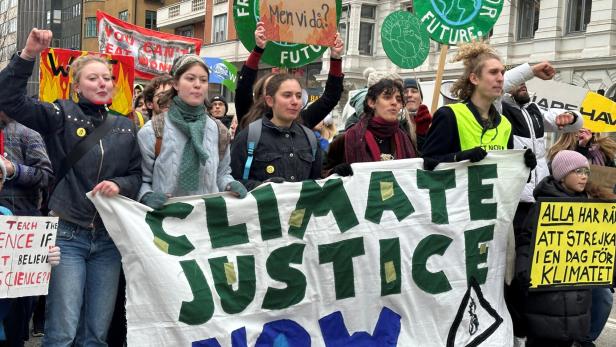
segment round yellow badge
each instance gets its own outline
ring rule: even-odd
[[[86,134],[86,129],[84,128],[78,128],[76,132],[79,137],[84,137]]]
[[[275,170],[274,166],[270,165],[266,167],[266,172],[269,174],[271,174],[275,172]]]

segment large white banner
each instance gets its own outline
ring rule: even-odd
[[[464,346],[468,345],[513,346],[512,326],[503,297],[507,235],[521,190],[528,177],[521,151],[490,152],[487,158],[473,165],[462,163],[441,164],[435,172],[423,171],[421,159],[359,164],[353,165],[354,173],[351,177],[261,186],[243,199],[220,195],[171,199],[163,209],[155,211],[127,198],[91,197],[121,253],[127,284],[128,346]]]

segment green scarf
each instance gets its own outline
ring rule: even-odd
[[[205,163],[209,156],[203,147],[203,142],[206,118],[204,105],[194,106],[188,105],[177,96],[175,96],[168,112],[169,119],[188,139],[183,150],[178,181],[179,179],[179,186],[183,193],[190,193],[195,191],[199,185],[199,168],[200,164]]]

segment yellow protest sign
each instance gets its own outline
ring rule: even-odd
[[[540,201],[537,229],[534,235],[530,279],[531,277],[531,289],[541,289],[557,287],[585,287],[590,285],[601,286],[607,286],[612,284],[616,252],[616,201],[604,202],[587,201],[569,202],[549,200],[551,201]]]
[[[259,0],[259,7],[260,20],[264,23],[266,38],[272,41],[297,43],[326,46],[333,45],[337,31],[337,9],[336,0],[300,1],[268,0]]]
[[[584,117],[584,127],[594,132],[616,132],[616,103],[613,101],[601,95],[594,92],[588,92],[581,105],[580,112]]]

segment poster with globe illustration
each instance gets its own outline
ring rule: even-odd
[[[412,69],[421,65],[428,56],[430,39],[426,31],[422,29],[420,20],[413,14],[407,11],[397,11],[390,14],[383,22],[381,30],[381,39],[384,50],[387,55],[393,63],[402,68]]]
[[[443,44],[454,45],[482,38],[487,36],[499,17],[503,6],[503,0],[427,0],[415,2],[417,16],[420,18],[423,26],[427,31],[433,40]]]

